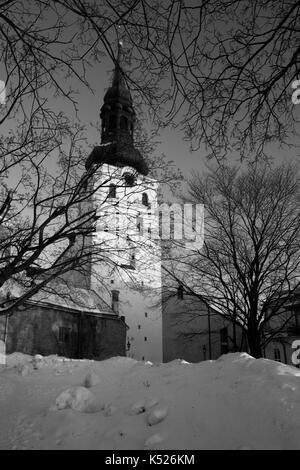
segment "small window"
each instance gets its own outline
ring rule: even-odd
[[[147,341],[147,337],[144,337],[144,341],[146,342]]]
[[[116,186],[115,184],[111,184],[110,183],[109,188],[108,198],[116,198]]]
[[[133,268],[135,268],[136,264],[135,254],[132,254],[131,257],[130,266]]]
[[[133,187],[135,183],[135,178],[133,174],[129,173],[125,173],[124,176],[125,185],[128,187]]]
[[[111,129],[115,129],[117,125],[117,121],[116,116],[112,115],[114,116],[110,116],[109,123],[109,128]]]
[[[146,311],[145,313],[145,317],[146,319],[148,315]]]
[[[143,357],[142,355],[142,361],[146,360],[145,359],[144,355]]]
[[[120,128],[123,130],[127,130],[128,128],[128,122],[126,117],[125,116],[121,116],[120,121]]]
[[[280,349],[278,348],[274,348],[274,360],[280,362],[281,362],[281,356]]]
[[[138,329],[140,330],[141,329],[141,325],[138,325]]]
[[[149,204],[148,196],[147,193],[143,193],[142,196],[142,203],[144,206],[148,206]]]
[[[177,289],[177,298],[182,300],[183,298],[184,290],[182,285],[179,285]]]
[[[64,343],[70,343],[71,329],[67,327],[59,327],[59,342]]]
[[[113,290],[112,293],[112,308],[115,313],[119,313],[119,291],[115,290]]]
[[[221,354],[227,354],[229,349],[228,346],[228,329],[229,328],[225,327],[220,330],[221,349]]]

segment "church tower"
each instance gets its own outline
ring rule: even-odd
[[[158,183],[150,176],[147,163],[134,143],[134,129],[136,117],[130,92],[127,86],[123,70],[120,64],[120,49],[115,66],[112,83],[105,95],[100,114],[102,127],[101,132],[101,144],[93,149],[86,162],[87,170],[92,165],[96,166],[94,181],[94,200],[99,218],[93,240],[96,249],[93,255],[91,287],[99,293],[106,302],[110,303],[116,314],[124,317],[128,326],[127,337],[127,355],[138,360],[162,362],[162,310],[161,287],[161,250],[158,238],[157,195]]]

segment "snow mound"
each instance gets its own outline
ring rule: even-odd
[[[157,407],[151,410],[150,411],[147,417],[147,422],[149,426],[151,426],[159,423],[165,419],[167,417],[168,413],[168,408],[164,406],[160,406],[162,407]]]
[[[9,367],[0,368],[0,449],[68,449],[115,450],[155,449],[200,450],[241,449],[300,450],[300,370],[295,367],[264,359],[256,359],[245,353],[224,354],[220,359],[185,365],[182,359],[154,366],[125,357],[118,357],[101,361],[79,361],[51,356],[45,357],[16,354],[7,356]],[[29,372],[25,380],[18,372],[24,369]],[[94,373],[101,382],[93,387]],[[92,387],[83,387],[88,377]],[[56,377],[56,371],[62,372]]]
[[[99,383],[100,383],[100,379],[98,375],[93,371],[90,371],[85,378],[83,386],[87,388],[91,388],[93,387]]]
[[[146,404],[145,400],[141,400],[132,405],[130,412],[130,414],[141,414],[145,412],[146,410]]]
[[[141,414],[148,410],[152,408],[159,403],[159,400],[156,398],[151,398],[147,399],[144,399],[140,400],[133,404],[130,410],[130,414]]]
[[[163,442],[163,438],[158,434],[155,434],[151,436],[145,441],[145,446],[144,444],[145,449],[150,450],[154,448],[155,448],[155,446],[162,443]]]
[[[12,368],[16,367],[21,366],[32,361],[32,356],[25,354],[17,352],[14,353],[6,355],[6,365],[8,368]]]
[[[87,388],[83,387],[74,387],[68,389],[64,391],[56,398],[55,405],[51,410],[61,410],[69,408],[80,412],[87,413],[98,411],[97,408],[94,395]]]
[[[25,364],[19,364],[17,367],[17,369],[21,376],[25,377],[32,373],[34,368],[33,369],[33,365],[31,363],[27,363]]]

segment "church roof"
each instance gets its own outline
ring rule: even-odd
[[[40,291],[29,300],[39,304],[45,303],[48,305],[75,310],[82,312],[91,313],[95,314],[100,313],[111,314],[116,315],[110,306],[92,289],[87,289],[55,283],[55,285],[48,285],[45,289]]]
[[[120,64],[120,55],[121,49],[119,44],[118,56],[116,61],[112,83],[104,97],[104,103],[101,109],[100,115],[102,123],[101,144],[93,149],[86,162],[87,169],[94,164],[100,165],[104,163],[120,167],[129,166],[135,169],[139,173],[143,175],[147,175],[149,170],[146,162],[139,151],[134,147],[134,135],[135,113],[133,107],[131,93],[126,83],[125,76]]]
[[[64,309],[86,313],[103,314],[117,316],[110,306],[92,289],[86,289],[67,285],[66,283],[56,282],[51,282],[25,302],[36,304],[42,306],[51,306],[55,308]],[[1,295],[5,297],[9,291],[11,301],[20,297],[25,293],[23,286],[14,281],[15,282],[10,282],[6,289],[1,288]]]
[[[124,74],[118,61],[117,61],[115,66],[112,84],[110,88],[109,88],[104,96],[104,103],[109,104],[118,101],[129,106],[132,106],[132,99],[131,94],[126,84]]]
[[[93,164],[101,164],[106,163],[108,164],[122,167],[123,166],[130,166],[136,169],[140,174],[147,175],[149,170],[146,162],[139,151],[131,144],[127,142],[121,140],[119,141],[113,142],[99,145],[95,147],[89,156],[86,162],[86,168],[88,168]]]

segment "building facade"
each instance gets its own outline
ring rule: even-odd
[[[215,360],[223,354],[238,351],[243,351],[247,350],[245,337],[240,327],[225,319],[222,315],[199,298],[192,296],[179,284],[177,289],[170,289],[165,292],[163,302],[163,361],[166,362],[179,358],[183,359],[189,362],[197,362],[205,360]]]
[[[298,354],[296,350],[300,347],[300,290],[297,289],[291,293],[284,293],[275,301],[278,312],[276,315],[272,316],[265,326],[264,331],[265,337],[269,340],[267,345],[264,349],[264,356],[269,359],[275,360],[290,365],[300,367],[300,353]],[[271,304],[270,308],[271,312],[273,307]],[[280,308],[278,310],[278,304],[280,304]]]
[[[135,112],[133,108],[132,98],[125,81],[121,67],[117,61],[115,68],[112,84],[106,93],[100,115],[102,126],[101,143],[93,149],[86,162],[87,170],[92,166],[96,169],[94,176],[94,192],[93,201],[97,209],[98,220],[93,239],[94,246],[101,247],[101,260],[97,263],[97,255],[92,257],[91,286],[109,304],[118,315],[125,317],[128,328],[126,343],[127,355],[138,360],[162,361],[162,313],[161,290],[161,250],[159,240],[153,236],[158,230],[157,209],[157,194],[158,184],[149,174],[148,165],[134,143]]]
[[[0,316],[0,338],[5,345],[6,353],[8,354],[16,351],[31,355],[40,354],[45,356],[53,354],[77,359],[84,358],[100,360],[115,356],[126,356],[126,350],[125,344],[127,327],[124,318],[117,315],[112,310],[94,291],[81,288],[67,287],[61,284],[49,286],[47,290],[37,294],[8,317]],[[10,300],[13,301],[13,289]]]

